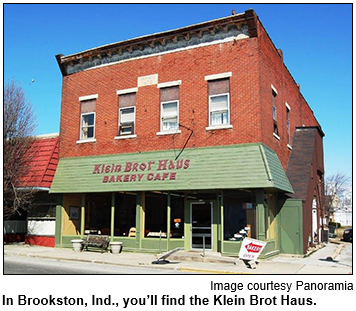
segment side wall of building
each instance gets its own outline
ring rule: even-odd
[[[289,143],[291,146],[296,126],[317,126],[319,125],[311,109],[300,92],[300,89],[284,64],[283,59],[283,53],[277,50],[261,23],[258,21],[259,78],[262,127],[262,142],[274,150],[278,155],[284,169],[286,170],[291,151],[287,146],[288,142],[287,133],[287,104],[290,108],[290,135]],[[273,135],[272,97],[272,84],[278,93],[276,99],[278,133],[279,139]]]

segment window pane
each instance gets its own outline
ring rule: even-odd
[[[136,227],[136,197],[135,193],[125,194],[118,193],[120,194],[115,194],[115,212],[114,216],[115,220],[114,225],[114,236],[129,236],[130,229]],[[135,237],[132,233],[130,237]]]
[[[85,139],[88,138],[88,128],[82,128],[82,135],[81,139]]]
[[[241,239],[241,235],[240,231],[243,230],[248,231],[244,229],[247,227],[251,228],[251,237],[255,239],[255,230],[256,226],[255,221],[256,218],[255,213],[255,197],[252,192],[251,195],[237,191],[228,191],[224,196],[224,240],[228,240],[233,241]]]
[[[83,127],[82,130],[82,135],[81,139],[86,139],[95,137],[94,136],[94,127]]]
[[[123,109],[119,112],[121,113],[120,118],[120,123],[134,122],[135,117],[134,108],[129,108],[127,109]]]
[[[88,137],[86,138],[93,138],[94,136],[94,127],[88,127],[87,129]]]
[[[120,126],[120,135],[131,134],[133,134],[133,126],[131,125],[127,125],[129,126]]]
[[[172,103],[168,103],[162,104],[162,109],[163,109],[162,113],[162,117],[177,116],[178,113],[177,108],[177,102],[170,102]]]
[[[83,115],[82,118],[82,126],[93,126],[94,124],[94,114],[86,114],[88,115]]]
[[[173,130],[178,129],[178,123],[177,118],[169,118],[171,119],[166,119],[162,121],[162,129],[163,131],[168,130]]]
[[[222,96],[211,97],[210,100],[210,110],[212,111],[216,111],[227,110],[228,108],[228,96],[226,95],[220,95]]]
[[[228,114],[227,112],[228,111],[220,113],[222,112],[217,113],[215,112],[211,113],[211,125],[217,125],[228,124]]]
[[[171,230],[172,238],[183,238],[184,236],[184,196],[175,194],[172,193],[171,198]]]
[[[272,110],[273,108],[273,120],[276,120],[276,106],[273,105]]]
[[[104,193],[100,194],[86,194],[85,217],[85,229],[87,232],[100,233],[104,235],[110,235],[111,219],[111,193]]]
[[[159,194],[151,192],[146,192],[145,197],[145,237],[159,238],[161,233],[161,238],[167,238],[167,196],[163,194]]]

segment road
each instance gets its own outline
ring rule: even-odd
[[[179,271],[160,269],[149,267],[134,267],[102,264],[70,261],[66,261],[50,259],[35,258],[16,256],[10,256],[4,255],[4,274],[16,274],[20,275],[27,274],[98,274],[188,274]]]

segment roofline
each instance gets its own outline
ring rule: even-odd
[[[198,28],[214,23],[225,20],[232,19],[232,17],[242,16],[246,13],[240,13],[238,14],[229,16],[216,19],[191,25],[173,29],[171,30],[159,32],[147,35],[140,36],[125,40],[119,41],[114,43],[102,45],[94,48],[89,49],[62,57],[63,60],[67,60],[66,59],[77,55],[96,50],[96,49],[100,49],[113,46],[116,45],[120,45],[131,42],[132,41],[139,41],[143,40],[144,41],[148,41],[151,37],[162,36],[172,35],[173,34],[183,32],[187,30],[191,30],[191,28]]]
[[[44,134],[33,136],[34,139],[41,139],[54,138],[59,137],[59,133],[58,132],[56,133]]]
[[[321,136],[324,137],[325,135],[325,134],[322,129],[320,125],[318,126],[298,126],[297,125],[296,130],[298,129],[300,130],[307,129],[317,129]]]
[[[205,30],[212,30],[218,27],[222,27],[228,24],[233,23],[237,24],[243,22],[247,23],[248,25],[251,36],[256,36],[256,14],[251,8],[242,13],[232,15],[216,19],[166,31],[151,34],[137,37],[130,39],[104,45],[65,56],[62,54],[58,54],[55,56],[63,76],[67,75],[64,64],[73,61],[79,61],[87,57],[92,57],[115,49],[115,50],[138,46],[145,44],[151,43],[158,40],[162,40],[168,37],[174,37],[178,35],[187,35],[192,32],[199,32]]]
[[[17,190],[22,191],[32,190],[33,191],[48,191],[51,189],[47,187],[43,187],[35,186],[33,187],[20,187],[16,188]]]

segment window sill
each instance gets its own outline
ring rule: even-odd
[[[280,140],[280,138],[277,134],[273,133],[273,136],[278,140]]]
[[[165,131],[157,132],[156,135],[161,136],[165,135],[169,135],[180,134],[181,132],[181,130],[176,130],[172,131]]]
[[[231,129],[234,127],[230,124],[225,124],[227,125],[212,126],[206,127],[207,132],[209,130],[214,130],[227,129]]]
[[[77,144],[86,143],[91,143],[96,142],[96,140],[94,137],[93,139],[89,139],[77,140],[76,142]]]
[[[133,138],[137,138],[137,135],[135,134],[131,134],[133,135],[127,135],[117,136],[116,135],[114,139],[116,140],[127,139]]]
[[[293,149],[291,145],[287,144],[288,149],[292,150]]]

